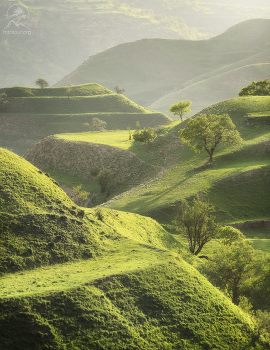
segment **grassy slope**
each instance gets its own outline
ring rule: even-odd
[[[215,162],[212,167],[199,168],[205,164],[207,157],[206,153],[196,154],[186,146],[182,145],[178,137],[177,131],[184,126],[187,121],[183,123],[175,122],[161,130],[158,138],[154,141],[151,151],[142,146],[137,145],[127,140],[127,135],[123,132],[113,132],[109,134],[87,134],[59,135],[61,139],[74,140],[102,144],[107,144],[134,152],[144,161],[149,164],[167,169],[163,174],[154,180],[131,190],[118,198],[114,198],[105,205],[117,209],[152,215],[164,223],[170,223],[174,214],[173,204],[183,198],[189,198],[201,191],[209,192],[210,198],[217,208],[218,219],[223,223],[269,218],[269,192],[265,185],[269,179],[269,125],[270,97],[250,97],[227,100],[213,105],[202,112],[209,113],[229,113],[245,141],[242,150],[231,150],[218,147],[214,155]],[[246,116],[254,117],[248,121]]]
[[[240,98],[220,102],[209,107],[202,112],[220,114],[228,112],[244,140],[243,149],[234,151],[218,147],[214,155],[215,162],[212,167],[199,168],[207,161],[206,153],[196,154],[186,146],[182,146],[181,153],[177,151],[175,165],[166,171],[165,175],[149,184],[134,190],[119,199],[112,200],[108,205],[114,208],[141,213],[145,213],[165,207],[184,198],[188,198],[201,191],[210,191],[214,204],[221,210],[226,211],[225,215],[220,215],[220,220],[228,223],[233,221],[261,218],[268,218],[269,212],[268,190],[264,187],[265,181],[269,181],[269,118],[258,118],[248,123],[244,117],[259,110],[265,115],[269,116],[270,97],[255,97],[253,98]],[[185,125],[186,120],[183,124],[179,123],[172,128],[164,140],[164,144],[174,140],[173,135],[177,136],[177,131]],[[241,198],[242,206],[240,209],[235,201],[237,197]],[[225,199],[226,193],[231,200]],[[225,183],[229,184],[225,191]],[[251,189],[249,183],[254,183]],[[168,220],[172,218],[169,213]],[[244,183],[242,178],[247,179]],[[155,148],[153,144],[153,153]]]
[[[230,28],[224,33],[214,38],[199,41],[181,40],[145,39],[130,43],[119,45],[90,57],[84,64],[57,84],[59,86],[71,83],[84,83],[91,79],[107,87],[113,86],[115,80],[126,89],[126,95],[130,98],[143,106],[147,106],[172,91],[186,87],[193,79],[220,69],[244,60],[250,60],[249,64],[257,63],[265,62],[265,58],[260,62],[256,56],[269,48],[268,40],[269,34],[269,19],[257,19],[243,22]]]
[[[154,126],[169,120],[165,115],[148,110],[131,101],[123,95],[119,95],[97,84],[85,84],[60,88],[47,88],[43,90],[31,88],[17,87],[6,89],[0,89],[0,93],[5,92],[9,95],[7,99],[9,103],[4,106],[0,114],[0,119],[2,127],[0,132],[1,138],[1,145],[22,155],[39,141],[49,135],[62,132],[80,132],[88,130],[93,118],[96,117],[105,121],[108,129],[125,129],[129,126],[135,127],[137,120],[142,127]],[[70,99],[67,95],[67,88],[70,92]]]
[[[252,81],[264,80],[268,76],[270,69],[270,63],[261,63],[259,64],[255,64],[233,69],[225,73],[217,74],[214,76],[194,82],[185,88],[171,93],[158,100],[148,107],[155,110],[163,111],[162,112],[172,116],[168,111],[168,106],[170,106],[176,101],[180,101],[188,99],[192,102],[191,109],[192,111],[189,115],[196,113],[212,104],[222,100],[237,97],[243,86],[247,86]]]
[[[87,210],[84,220],[76,218],[72,213],[79,210],[51,180],[26,161],[7,151],[1,149],[1,220],[2,224],[1,247],[9,251],[9,259],[16,257],[26,258],[24,247],[28,245],[27,255],[32,262],[27,271],[21,263],[22,273],[6,273],[1,276],[0,299],[0,343],[7,350],[16,348],[25,349],[122,349],[172,349],[187,348],[202,349],[214,347],[225,349],[255,349],[254,326],[252,319],[235,306],[177,254],[184,250],[179,243],[152,219],[129,213],[119,212],[109,209]],[[64,263],[75,258],[70,256],[60,264],[48,265],[52,262],[57,264],[56,253],[61,251],[60,242],[64,243],[64,253],[71,251],[79,253],[78,247],[96,247],[96,259],[83,258],[74,262]],[[77,238],[82,238],[78,224],[75,236],[72,231],[73,221],[77,221],[84,230],[83,238],[89,242],[78,242]],[[48,211],[52,228],[58,231],[59,240],[52,245],[54,234],[46,225]],[[52,261],[34,261],[36,252],[40,258],[54,252]],[[27,230],[23,231],[25,215],[35,215],[36,221],[27,221]],[[65,219],[63,229],[57,218],[59,212]],[[18,233],[14,227],[15,222],[21,228]],[[44,215],[42,221],[38,222],[40,215]],[[5,261],[1,260],[1,266],[5,266]],[[43,224],[44,232],[39,231]],[[258,343],[256,349],[262,349]],[[214,331],[205,332],[206,328]],[[35,268],[39,264],[44,267]],[[82,257],[78,253],[76,258]]]

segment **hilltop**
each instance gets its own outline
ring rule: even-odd
[[[67,132],[80,132],[89,130],[94,118],[98,118],[107,123],[106,127],[108,130],[121,129],[134,128],[138,120],[142,127],[147,127],[165,123],[170,120],[166,115],[146,109],[133,102],[121,94],[117,94],[95,83],[86,84],[56,88],[47,88],[43,89],[20,87],[6,88],[0,89],[0,93],[6,93],[8,103],[1,107],[0,112],[1,129],[0,132],[2,146],[22,155],[30,148],[47,136],[58,133]]]
[[[25,160],[8,151],[1,149],[1,183],[1,257],[0,318],[0,343],[7,350],[18,348],[24,350],[39,349],[96,349],[100,348],[131,349],[164,349],[164,343],[169,350],[183,347],[201,350],[207,347],[221,347],[225,349],[261,349],[268,344],[258,341],[255,334],[253,319],[236,306],[186,262],[178,253],[188,256],[179,242],[152,219],[138,215],[107,209],[83,209],[74,205],[53,180]]]
[[[252,4],[243,3],[243,0],[223,3],[217,2],[211,3],[211,8],[206,0],[198,2],[178,1],[169,1],[162,0],[145,2],[141,0],[136,0],[131,3],[124,0],[118,1],[113,0],[109,1],[98,0],[94,1],[60,0],[56,1],[52,0],[27,0],[19,2],[28,8],[29,14],[27,25],[32,35],[14,35],[2,34],[0,42],[0,59],[1,63],[0,82],[0,87],[4,87],[18,85],[33,86],[36,79],[40,77],[46,78],[51,85],[55,83],[77,67],[89,57],[116,45],[145,38],[182,38],[196,40],[204,39],[220,33],[230,26],[249,18],[269,17],[269,11],[267,0],[260,0],[260,3]],[[11,4],[9,0],[2,0],[0,6],[3,15],[0,19],[0,25],[2,32],[10,22],[6,16]],[[119,84],[115,80],[112,85]]]
[[[242,86],[249,82],[248,79],[258,80],[266,77],[270,67],[262,64],[269,63],[269,43],[270,19],[251,19],[235,25],[216,37],[200,41],[163,39],[145,39],[119,45],[92,56],[82,65],[58,82],[55,86],[86,83],[91,79],[108,88],[113,85],[115,81],[126,89],[126,96],[145,107],[155,105],[163,111],[167,113],[173,99],[169,95],[176,99],[186,95],[192,102],[192,107],[197,113],[201,108],[200,95],[205,86],[212,84],[210,94],[207,89],[206,103],[208,105],[223,99],[236,97]],[[212,92],[213,87],[221,83],[223,88],[213,89],[221,92],[215,96]],[[156,101],[163,99],[162,106]],[[193,97],[189,98],[188,93]]]

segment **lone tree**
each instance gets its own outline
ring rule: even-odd
[[[40,78],[36,80],[35,83],[37,85],[43,90],[44,88],[49,86],[49,84],[47,80],[42,78]]]
[[[269,96],[270,94],[270,80],[266,79],[256,82],[254,81],[252,82],[241,90],[238,95],[241,97],[242,96]]]
[[[157,135],[152,128],[147,128],[149,129],[138,130],[134,132],[133,137],[134,140],[139,142],[145,145],[149,145],[154,141],[157,136]]]
[[[215,221],[215,217],[210,214],[214,211],[213,205],[206,201],[202,202],[198,196],[194,199],[193,206],[190,206],[186,200],[182,201],[178,217],[174,220],[174,224],[181,226],[176,229],[180,232],[187,238],[189,245],[189,249],[194,255],[198,255],[202,249],[204,245],[214,238],[217,233],[219,229],[219,225]]]
[[[125,89],[120,87],[119,85],[116,85],[115,88],[116,93],[119,94],[123,94],[125,91]]]
[[[208,116],[204,114],[200,114],[200,115],[190,120],[187,125],[185,129],[178,131],[179,135],[183,143],[187,143],[195,152],[199,152],[204,149],[208,154],[210,158],[209,159],[211,162],[213,159],[213,154],[218,144],[223,144],[229,147],[236,147],[241,145],[243,140],[242,139],[234,124],[228,114],[218,115],[212,114]]]
[[[182,117],[184,113],[188,113],[191,112],[190,108],[187,108],[191,105],[191,101],[187,100],[183,101],[180,101],[170,106],[169,112],[173,113],[175,115],[179,115],[179,119],[180,117],[182,122]]]

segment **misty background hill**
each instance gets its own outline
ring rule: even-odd
[[[92,56],[79,67],[55,85],[60,86],[71,84],[83,84],[92,80],[110,89],[116,83],[126,89],[125,95],[132,100],[141,105],[167,114],[171,104],[184,99],[188,99],[192,101],[191,111],[195,113],[209,105],[224,99],[236,97],[243,86],[248,85],[251,81],[265,79],[270,73],[270,57],[269,53],[270,47],[270,19],[251,19],[234,25],[221,34],[212,38],[203,40],[155,39],[144,39],[129,43],[122,44]]]
[[[254,2],[241,0],[231,1],[212,1],[210,5],[207,1],[173,0],[168,1],[164,0],[147,1],[139,0],[130,1],[118,0],[98,1],[34,0],[19,2],[29,9],[29,19],[26,25],[31,29],[31,35],[20,35],[4,34],[1,30],[0,43],[0,59],[1,63],[0,80],[0,87],[8,87],[16,85],[33,86],[36,79],[42,76],[52,85],[76,68],[91,55],[123,43],[148,38],[189,39],[195,40],[206,39],[219,34],[231,26],[244,20],[252,18],[264,18],[270,16],[268,0],[262,0]],[[0,27],[3,31],[9,23],[7,14],[9,8],[13,2],[2,0],[0,6]]]

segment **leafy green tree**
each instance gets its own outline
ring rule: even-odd
[[[152,128],[147,128],[149,129],[144,129],[140,131],[140,130],[134,132],[133,137],[134,140],[146,145],[149,145],[154,141],[157,136],[157,135]]]
[[[94,117],[92,120],[92,122],[90,126],[90,130],[95,131],[101,131],[106,129],[107,123],[104,121],[98,118]]]
[[[71,195],[71,198],[76,204],[81,205],[87,199],[90,192],[85,191],[81,189],[82,185],[82,184],[78,186],[73,188]]]
[[[170,106],[169,112],[173,113],[175,115],[179,115],[179,119],[180,117],[182,122],[183,113],[187,113],[191,112],[190,108],[187,108],[191,105],[191,101],[187,100],[183,101],[180,101]]]
[[[215,221],[215,217],[210,214],[214,211],[214,207],[207,201],[202,202],[198,196],[194,199],[192,207],[186,200],[182,201],[179,209],[179,213],[177,217],[173,222],[180,227],[176,229],[181,233],[187,238],[189,245],[189,251],[195,255],[198,255],[201,251],[205,244],[212,240],[216,235],[219,229],[219,225]]]
[[[190,120],[189,121],[185,129],[178,131],[179,135],[183,143],[187,143],[195,152],[199,152],[204,149],[208,153],[211,162],[213,159],[213,154],[216,148],[219,144],[223,144],[229,147],[236,147],[241,145],[243,140],[240,135],[228,114],[218,115],[211,114],[208,116],[205,114],[200,114],[200,115]]]
[[[97,182],[101,187],[101,193],[104,193],[106,190],[109,191],[109,183],[110,183],[112,179],[112,175],[110,171],[111,170],[106,169],[97,175]]]
[[[40,78],[36,80],[35,83],[37,85],[43,90],[44,88],[49,86],[49,84],[47,80],[42,78]]]
[[[238,304],[240,296],[250,292],[252,280],[256,266],[255,262],[256,260],[256,253],[252,246],[250,241],[245,238],[239,230],[228,227],[224,230],[220,229],[221,237],[219,246],[211,258],[211,260],[207,262],[204,268],[204,271],[211,282],[231,297],[233,303]]]
[[[252,82],[241,90],[238,95],[241,97],[242,96],[269,96],[270,94],[270,80],[266,79],[256,82],[254,81]]]
[[[140,129],[140,125],[138,120],[136,123],[136,131],[139,131]]]

